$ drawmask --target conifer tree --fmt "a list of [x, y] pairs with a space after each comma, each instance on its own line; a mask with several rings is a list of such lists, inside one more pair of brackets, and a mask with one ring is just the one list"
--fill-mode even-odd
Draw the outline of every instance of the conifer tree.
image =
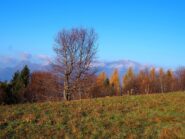
[[128, 83], [132, 80], [133, 80], [134, 76], [134, 73], [132, 68], [129, 68], [127, 72], [123, 77], [123, 86], [122, 84], [123, 88], [127, 86]]
[[110, 83], [113, 88], [115, 95], [120, 95], [121, 91], [120, 82], [119, 76], [118, 69], [115, 69], [110, 79]]
[[30, 77], [30, 70], [27, 65], [25, 65], [21, 72], [21, 76], [20, 74], [21, 78], [22, 82], [23, 80], [24, 87], [27, 87], [29, 83]]
[[133, 90], [133, 86], [134, 76], [135, 76], [132, 68], [130, 67], [126, 73], [123, 77], [122, 85], [123, 89], [126, 93], [132, 92], [133, 91], [132, 88]]
[[148, 69], [144, 69], [146, 70], [141, 70], [138, 75], [139, 89], [140, 87], [139, 91], [140, 89], [140, 93], [144, 93], [147, 94], [151, 92], [150, 89], [150, 82], [149, 73]]
[[105, 81], [107, 78], [106, 74], [107, 73], [103, 72], [102, 73], [101, 72], [97, 78], [97, 85], [99, 86], [103, 86]]
[[165, 75], [165, 80], [164, 78], [165, 82], [165, 92], [169, 92], [173, 91], [173, 84], [174, 78], [173, 71], [169, 70], [168, 70]]
[[24, 101], [24, 92], [29, 83], [30, 71], [28, 67], [26, 65], [21, 71], [21, 72], [18, 71], [14, 73], [13, 77], [10, 83], [6, 99], [6, 103], [10, 104], [14, 103], [18, 103]]
[[100, 94], [98, 95], [101, 96], [111, 96], [112, 95], [112, 91], [110, 87], [110, 84], [109, 79], [106, 74], [107, 73], [103, 72], [102, 73], [101, 72], [97, 78], [96, 82], [99, 89]]

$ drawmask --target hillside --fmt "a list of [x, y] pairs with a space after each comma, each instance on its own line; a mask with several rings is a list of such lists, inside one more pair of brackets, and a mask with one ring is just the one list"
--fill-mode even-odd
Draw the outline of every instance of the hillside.
[[66, 102], [53, 102], [29, 104], [23, 104], [8, 106], [0, 106], [0, 138], [50, 138], [51, 136], [54, 138], [169, 138], [185, 138], [185, 93], [181, 92], [176, 93], [172, 93], [161, 95], [162, 94], [150, 95], [132, 96], [114, 97], [110, 97], [98, 99]]

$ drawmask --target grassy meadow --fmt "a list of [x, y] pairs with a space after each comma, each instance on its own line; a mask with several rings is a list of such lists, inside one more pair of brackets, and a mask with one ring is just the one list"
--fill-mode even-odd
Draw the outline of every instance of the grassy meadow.
[[80, 138], [90, 139], [103, 138], [107, 139], [112, 138], [144, 139], [145, 138], [156, 139], [154, 138], [168, 139], [185, 138], [185, 92], [175, 92], [177, 93], [158, 94], [146, 95], [132, 96], [112, 97], [66, 102], [52, 102], [29, 104], [10, 105], [0, 106], [0, 138], [52, 138], [65, 138], [69, 139]]

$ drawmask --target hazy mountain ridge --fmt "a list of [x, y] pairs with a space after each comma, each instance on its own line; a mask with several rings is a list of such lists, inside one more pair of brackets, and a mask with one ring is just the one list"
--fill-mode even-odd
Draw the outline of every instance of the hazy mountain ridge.
[[[106, 62], [102, 61], [97, 61], [94, 63], [93, 64], [93, 69], [94, 67], [97, 71], [97, 74], [103, 71], [110, 77], [111, 73], [112, 75], [113, 70], [117, 68], [118, 69], [120, 73], [120, 77], [122, 77], [128, 69], [130, 67], [132, 67], [135, 73], [136, 71], [136, 74], [139, 70], [152, 67], [152, 66], [141, 64], [137, 62], [129, 60], [120, 60], [118, 61], [110, 61]], [[5, 80], [9, 81], [12, 77], [12, 76], [17, 70], [21, 70], [24, 66], [24, 65], [28, 65], [31, 71], [31, 72], [36, 71], [46, 71], [51, 69], [51, 65], [48, 64], [48, 65], [34, 63], [29, 61], [21, 61], [21, 62], [17, 64], [18, 65], [12, 67], [8, 67], [0, 68], [0, 81], [5, 81]]]
[[121, 77], [125, 74], [128, 69], [128, 68], [132, 67], [135, 73], [138, 73], [140, 70], [153, 67], [151, 65], [147, 65], [141, 64], [137, 62], [129, 60], [117, 60], [119, 61], [103, 62], [98, 62], [95, 64], [95, 68], [99, 69], [98, 70], [98, 73], [104, 71], [105, 71], [108, 76], [109, 76], [109, 78], [112, 73], [114, 69], [118, 69]]
[[8, 67], [0, 68], [0, 81], [7, 81], [11, 80], [12, 77], [15, 72], [19, 70], [19, 71], [26, 65], [28, 65], [29, 69], [30, 67], [31, 72], [36, 71], [46, 71], [50, 69], [50, 66], [49, 65], [45, 65], [29, 62], [31, 61], [21, 61], [21, 62], [16, 65], [17, 66]]

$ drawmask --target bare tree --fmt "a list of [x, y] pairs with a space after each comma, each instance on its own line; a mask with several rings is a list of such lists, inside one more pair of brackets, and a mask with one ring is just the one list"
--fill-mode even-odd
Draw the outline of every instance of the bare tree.
[[71, 100], [72, 93], [78, 93], [78, 91], [83, 89], [79, 86], [80, 81], [85, 79], [87, 74], [89, 74], [93, 60], [94, 60], [97, 48], [96, 39], [97, 41], [97, 36], [94, 30], [90, 28], [90, 30], [82, 28], [78, 29], [79, 28], [74, 28], [70, 30], [63, 30], [59, 32], [55, 40], [56, 44], [54, 47], [54, 51], [56, 52], [56, 58], [53, 64], [55, 70], [63, 85], [63, 96], [65, 100]]

